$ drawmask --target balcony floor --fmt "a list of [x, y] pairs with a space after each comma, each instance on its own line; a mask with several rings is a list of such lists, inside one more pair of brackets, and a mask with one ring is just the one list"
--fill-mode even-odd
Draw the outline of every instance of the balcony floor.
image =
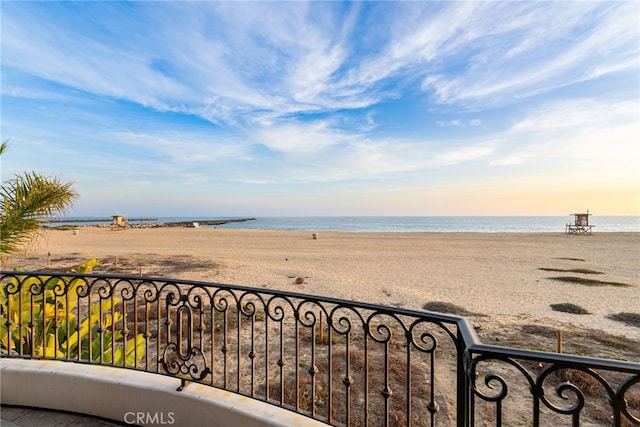
[[98, 418], [65, 412], [19, 407], [8, 406], [2, 405], [0, 409], [0, 427], [39, 427], [43, 426], [68, 427], [108, 427], [125, 426], [128, 424], [115, 422]]

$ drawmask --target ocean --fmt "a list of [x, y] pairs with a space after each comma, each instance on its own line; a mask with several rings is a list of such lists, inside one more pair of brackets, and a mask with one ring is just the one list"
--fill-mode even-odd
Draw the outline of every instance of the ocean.
[[[257, 217], [253, 220], [206, 227], [237, 229], [259, 229], [318, 232], [325, 231], [370, 232], [450, 232], [517, 233], [564, 232], [566, 223], [573, 222], [573, 216], [417, 216], [413, 217], [393, 216], [320, 216], [316, 217]], [[591, 215], [590, 224], [594, 226], [593, 232], [640, 232], [640, 216], [601, 216]], [[147, 220], [137, 222], [130, 219], [129, 223], [198, 221], [231, 219], [226, 217], [158, 217], [153, 221]], [[75, 218], [64, 218], [64, 220], [51, 225], [88, 225], [105, 224], [104, 220], [98, 223], [98, 218]]]

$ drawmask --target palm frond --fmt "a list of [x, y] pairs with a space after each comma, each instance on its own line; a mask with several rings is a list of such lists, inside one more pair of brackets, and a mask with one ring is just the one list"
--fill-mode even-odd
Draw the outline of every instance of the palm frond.
[[3, 183], [0, 189], [0, 196], [2, 203], [0, 210], [0, 253], [16, 253], [42, 228], [40, 224], [43, 217], [57, 215], [65, 212], [79, 196], [72, 188], [72, 183], [62, 183], [57, 177], [49, 178], [30, 172]]

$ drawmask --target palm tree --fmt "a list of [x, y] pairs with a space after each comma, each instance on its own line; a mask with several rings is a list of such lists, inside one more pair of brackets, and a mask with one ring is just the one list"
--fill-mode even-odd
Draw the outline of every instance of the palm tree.
[[[0, 208], [0, 254], [18, 253], [41, 229], [41, 221], [43, 217], [57, 215], [65, 212], [79, 196], [77, 192], [72, 189], [72, 183], [62, 183], [57, 177], [51, 178], [43, 176], [34, 172], [26, 172], [22, 176], [16, 175], [14, 179], [2, 183], [0, 190], [0, 197], [2, 201]], [[8, 149], [8, 140], [0, 143], [0, 156]]]

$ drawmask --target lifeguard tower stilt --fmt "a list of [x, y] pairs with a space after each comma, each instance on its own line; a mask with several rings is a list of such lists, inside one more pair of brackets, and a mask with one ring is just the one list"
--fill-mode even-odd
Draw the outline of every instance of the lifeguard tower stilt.
[[586, 234], [591, 235], [593, 225], [589, 225], [589, 216], [591, 215], [587, 209], [587, 213], [575, 213], [570, 215], [574, 215], [574, 224], [567, 223], [565, 229], [565, 234]]

